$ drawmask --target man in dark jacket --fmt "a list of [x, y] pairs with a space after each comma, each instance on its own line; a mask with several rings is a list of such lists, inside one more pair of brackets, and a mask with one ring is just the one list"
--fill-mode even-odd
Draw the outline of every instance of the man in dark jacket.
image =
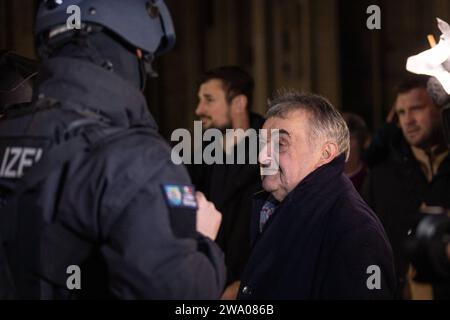
[[253, 248], [243, 276], [239, 295], [239, 299], [390, 299], [394, 295], [395, 279], [392, 252], [383, 228], [376, 216], [365, 203], [344, 173], [344, 167], [349, 147], [349, 132], [344, 120], [336, 109], [325, 99], [319, 96], [289, 91], [281, 94], [269, 103], [270, 108], [263, 129], [278, 130], [278, 150], [273, 140], [273, 134], [269, 133], [268, 145], [260, 152], [259, 161], [263, 168], [273, 167], [273, 161], [278, 162], [279, 169], [267, 170], [262, 183], [265, 191], [257, 196], [251, 223]]
[[379, 216], [385, 228], [393, 247], [398, 278], [398, 292], [402, 298], [425, 299], [438, 298], [444, 295], [444, 288], [425, 286], [412, 281], [409, 263], [405, 253], [405, 241], [409, 231], [417, 223], [417, 216], [422, 206], [438, 206], [446, 208], [450, 208], [450, 160], [441, 129], [440, 108], [435, 104], [427, 91], [427, 84], [430, 77], [419, 77], [415, 76], [407, 79], [399, 87], [395, 107], [400, 129], [394, 130], [395, 123], [388, 138], [384, 144], [386, 150], [384, 159], [372, 167], [364, 188], [363, 194], [366, 201]]
[[223, 215], [222, 224], [216, 241], [224, 252], [227, 269], [227, 283], [228, 287], [224, 294], [224, 299], [234, 299], [237, 293], [240, 277], [249, 255], [250, 247], [249, 227], [251, 211], [251, 196], [261, 188], [258, 163], [250, 164], [249, 159], [249, 139], [243, 136], [236, 135], [237, 141], [233, 141], [236, 136], [224, 134], [226, 129], [256, 130], [260, 129], [264, 121], [262, 117], [255, 113], [251, 112], [252, 98], [254, 83], [250, 75], [239, 67], [233, 66], [226, 66], [210, 70], [201, 77], [199, 91], [199, 102], [195, 114], [200, 118], [204, 129], [216, 128], [222, 131], [222, 143], [224, 156], [237, 155], [238, 144], [245, 144], [245, 164], [216, 164], [197, 164], [189, 167], [192, 179], [197, 189], [205, 193], [206, 197], [212, 202]]
[[[170, 49], [174, 42], [173, 27], [169, 12], [163, 1], [129, 0], [85, 0], [81, 1], [46, 1], [41, 4], [36, 21], [36, 33], [43, 64], [37, 89], [39, 99], [27, 110], [10, 110], [0, 122], [0, 152], [3, 160], [0, 174], [1, 216], [1, 248], [6, 255], [16, 298], [29, 299], [117, 298], [124, 299], [219, 299], [225, 281], [223, 254], [214, 241], [221, 218], [211, 205], [200, 195], [198, 204], [185, 167], [174, 165], [170, 159], [170, 149], [157, 132], [157, 127], [149, 111], [142, 91], [152, 58]], [[79, 5], [82, 19], [80, 29], [69, 29], [66, 24], [68, 5]], [[5, 269], [4, 259], [0, 265]]]

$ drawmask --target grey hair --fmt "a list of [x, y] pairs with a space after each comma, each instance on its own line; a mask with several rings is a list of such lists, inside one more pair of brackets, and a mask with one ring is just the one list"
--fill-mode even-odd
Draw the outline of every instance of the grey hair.
[[269, 109], [265, 118], [277, 117], [284, 118], [290, 113], [294, 111], [301, 110], [306, 111], [309, 117], [309, 142], [311, 146], [314, 146], [318, 138], [323, 138], [326, 140], [335, 142], [338, 147], [338, 155], [345, 154], [346, 160], [348, 160], [350, 148], [350, 134], [347, 125], [339, 111], [325, 98], [315, 94], [307, 93], [303, 93], [294, 89], [281, 89], [275, 93], [274, 97], [268, 101], [268, 105]]

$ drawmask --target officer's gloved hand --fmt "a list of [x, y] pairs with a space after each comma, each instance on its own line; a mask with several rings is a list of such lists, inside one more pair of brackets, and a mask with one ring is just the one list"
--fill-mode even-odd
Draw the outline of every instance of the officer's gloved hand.
[[216, 239], [221, 223], [222, 218], [222, 214], [216, 209], [213, 203], [208, 201], [204, 195], [204, 194], [200, 192], [196, 192], [196, 196], [198, 205], [196, 227], [198, 232], [214, 240]]

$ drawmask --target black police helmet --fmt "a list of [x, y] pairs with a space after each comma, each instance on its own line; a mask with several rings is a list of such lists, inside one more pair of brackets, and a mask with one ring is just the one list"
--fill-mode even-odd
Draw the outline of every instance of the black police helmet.
[[43, 0], [39, 7], [36, 20], [35, 35], [40, 43], [44, 45], [54, 36], [70, 31], [72, 27], [68, 21], [79, 8], [81, 25], [83, 29], [91, 25], [101, 26], [111, 31], [133, 47], [137, 48], [150, 55], [155, 56], [165, 53], [173, 47], [175, 42], [175, 32], [170, 13], [163, 0]]

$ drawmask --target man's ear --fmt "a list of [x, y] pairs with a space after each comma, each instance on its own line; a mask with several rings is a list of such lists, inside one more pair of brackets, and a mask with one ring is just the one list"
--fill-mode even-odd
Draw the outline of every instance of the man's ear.
[[246, 112], [248, 107], [248, 100], [246, 96], [242, 94], [239, 95], [233, 98], [231, 105], [235, 112], [242, 113]]
[[233, 98], [230, 108], [230, 112], [231, 122], [233, 129], [238, 129], [238, 128], [246, 130], [250, 128], [250, 123], [248, 109], [248, 100], [246, 96], [241, 94]]
[[320, 158], [317, 167], [320, 167], [331, 162], [337, 156], [338, 152], [338, 147], [336, 143], [335, 142], [327, 141], [322, 147], [320, 153]]

